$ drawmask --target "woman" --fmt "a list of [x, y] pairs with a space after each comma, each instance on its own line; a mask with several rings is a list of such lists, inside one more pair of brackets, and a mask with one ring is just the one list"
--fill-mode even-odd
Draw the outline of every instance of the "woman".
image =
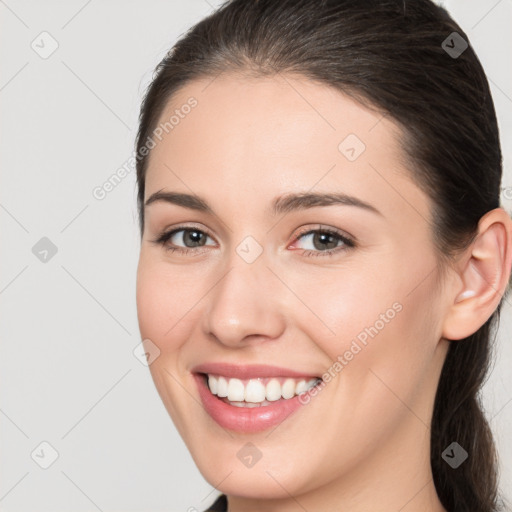
[[158, 351], [149, 368], [160, 396], [204, 478], [223, 493], [209, 510], [250, 511], [498, 511], [497, 465], [491, 433], [479, 402], [479, 391], [487, 371], [493, 331], [509, 281], [512, 256], [512, 221], [500, 205], [501, 153], [495, 111], [484, 72], [463, 31], [444, 10], [428, 0], [279, 0], [232, 0], [190, 29], [161, 62], [142, 104], [137, 145], [138, 201], [142, 241], [137, 278], [138, 319], [142, 337]]

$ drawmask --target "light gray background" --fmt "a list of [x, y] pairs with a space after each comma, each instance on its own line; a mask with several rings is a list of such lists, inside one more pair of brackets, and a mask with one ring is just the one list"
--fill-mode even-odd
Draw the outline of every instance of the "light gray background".
[[[203, 510], [218, 493], [200, 475], [160, 401], [147, 368], [132, 353], [140, 341], [135, 308], [135, 276], [139, 246], [136, 210], [135, 172], [131, 172], [104, 200], [96, 200], [91, 191], [105, 182], [132, 154], [140, 100], [154, 68], [181, 33], [221, 4], [213, 0], [155, 1], [43, 1], [0, 0], [1, 31], [0, 119], [2, 124], [0, 210], [1, 251], [0, 298], [2, 310], [0, 372], [2, 380], [0, 402], [1, 448], [0, 511], [182, 511]], [[469, 36], [489, 76], [500, 124], [505, 164], [502, 203], [510, 212], [512, 199], [511, 156], [512, 127], [511, 0], [454, 0], [443, 2]], [[501, 455], [503, 490], [512, 490], [512, 391], [511, 298], [504, 308], [499, 334], [499, 351], [495, 369], [485, 389], [485, 403]], [[30, 47], [45, 30], [58, 42], [58, 49], [45, 60]], [[44, 264], [33, 254], [32, 247], [43, 237], [49, 238], [59, 251]], [[39, 445], [45, 440], [59, 453], [56, 461], [46, 470], [36, 463], [50, 460], [51, 451]]]

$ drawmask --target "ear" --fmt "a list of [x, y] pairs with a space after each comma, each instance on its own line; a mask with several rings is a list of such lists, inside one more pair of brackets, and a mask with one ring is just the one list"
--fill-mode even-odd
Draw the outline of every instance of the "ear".
[[[511, 272], [512, 256], [512, 221], [508, 213], [503, 208], [497, 208], [486, 213], [479, 221], [477, 235], [460, 260], [460, 267], [458, 284], [457, 288], [453, 288], [453, 296], [450, 300], [450, 306], [444, 320], [442, 336], [449, 340], [457, 340], [465, 338], [473, 334], [488, 320], [495, 310], [507, 288]], [[459, 287], [462, 280], [462, 289]]]

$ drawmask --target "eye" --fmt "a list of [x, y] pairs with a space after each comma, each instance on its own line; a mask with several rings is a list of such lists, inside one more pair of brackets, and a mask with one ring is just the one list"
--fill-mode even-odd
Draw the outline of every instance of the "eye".
[[342, 251], [346, 251], [356, 246], [355, 241], [336, 230], [329, 228], [320, 228], [318, 229], [309, 230], [300, 234], [296, 238], [297, 241], [302, 239], [306, 240], [306, 250], [301, 254], [306, 257], [315, 256], [331, 256]]
[[[314, 256], [331, 256], [342, 251], [346, 251], [356, 246], [355, 241], [338, 231], [330, 228], [321, 228], [304, 231], [295, 238], [295, 241], [306, 240], [306, 246], [312, 247], [303, 251], [302, 255], [307, 257]], [[179, 226], [171, 230], [165, 231], [156, 239], [151, 241], [152, 243], [163, 246], [167, 251], [184, 254], [193, 253], [200, 254], [204, 251], [196, 250], [201, 247], [205, 247], [207, 238], [212, 239], [210, 235], [206, 232], [197, 228], [188, 226]], [[183, 244], [179, 246], [179, 241]]]
[[[167, 250], [172, 252], [176, 251], [185, 254], [185, 253], [194, 252], [198, 253], [203, 252], [194, 249], [206, 246], [206, 239], [211, 237], [204, 231], [194, 227], [180, 226], [172, 230], [164, 232], [155, 240], [151, 242], [162, 246]], [[178, 242], [184, 243], [184, 246], [179, 246]]]

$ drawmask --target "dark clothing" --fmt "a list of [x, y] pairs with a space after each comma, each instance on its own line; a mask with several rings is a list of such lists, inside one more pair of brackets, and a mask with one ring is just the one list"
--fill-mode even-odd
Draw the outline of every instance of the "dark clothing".
[[227, 512], [227, 499], [226, 495], [222, 494], [216, 500], [209, 508], [204, 511], [205, 512]]

